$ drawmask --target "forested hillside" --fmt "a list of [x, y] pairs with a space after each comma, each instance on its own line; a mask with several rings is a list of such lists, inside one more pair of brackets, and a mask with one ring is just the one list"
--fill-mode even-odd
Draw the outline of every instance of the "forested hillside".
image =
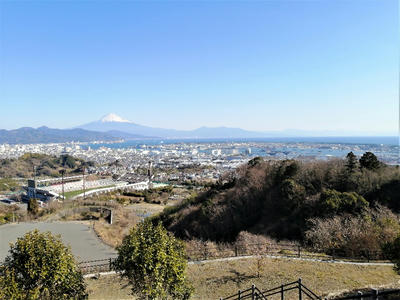
[[36, 165], [36, 176], [49, 176], [56, 177], [60, 176], [60, 170], [65, 169], [67, 174], [74, 174], [81, 172], [83, 165], [92, 165], [92, 162], [86, 162], [81, 159], [75, 158], [69, 155], [62, 155], [58, 157], [50, 155], [27, 153], [17, 159], [0, 159], [0, 177], [6, 177], [10, 178], [17, 177], [27, 178], [33, 176], [33, 169]]
[[374, 247], [380, 247], [385, 243], [394, 239], [400, 232], [399, 220], [396, 214], [400, 211], [400, 172], [398, 166], [387, 166], [378, 161], [374, 154], [367, 152], [359, 160], [351, 153], [343, 160], [318, 161], [306, 163], [292, 160], [278, 161], [264, 161], [260, 158], [256, 158], [232, 173], [226, 175], [214, 186], [206, 192], [185, 201], [176, 207], [167, 208], [159, 217], [167, 228], [178, 236], [185, 239], [199, 238], [205, 240], [233, 242], [241, 231], [245, 231], [278, 239], [285, 239], [301, 241], [321, 248], [338, 247], [356, 241], [357, 247], [368, 246], [371, 239], [376, 239]]

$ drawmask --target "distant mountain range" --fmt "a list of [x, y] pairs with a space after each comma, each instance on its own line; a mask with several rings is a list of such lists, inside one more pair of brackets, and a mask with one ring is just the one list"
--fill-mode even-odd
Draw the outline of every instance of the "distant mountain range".
[[[212, 138], [254, 138], [277, 137], [321, 137], [344, 136], [370, 136], [372, 135], [365, 132], [334, 131], [322, 130], [313, 131], [290, 129], [279, 131], [249, 131], [238, 128], [220, 127], [203, 127], [193, 130], [181, 130], [158, 128], [140, 125], [122, 118], [115, 114], [111, 113], [96, 121], [76, 127], [88, 130], [102, 132], [106, 132], [115, 131], [137, 135], [165, 138], [199, 138], [203, 139]], [[386, 134], [389, 136], [393, 136], [397, 134]], [[377, 136], [382, 134], [376, 134]]]
[[107, 133], [90, 131], [78, 128], [74, 129], [52, 129], [44, 126], [37, 128], [25, 127], [13, 130], [0, 130], [0, 143], [19, 144], [49, 143], [59, 143], [75, 141], [83, 142], [98, 141], [100, 140], [105, 141], [114, 141], [119, 139], [118, 137]]
[[111, 113], [105, 116], [99, 120], [69, 129], [52, 129], [44, 126], [37, 128], [25, 127], [13, 130], [0, 130], [0, 143], [20, 144], [39, 143], [58, 143], [75, 141], [78, 142], [109, 141], [143, 139], [153, 139], [157, 138], [164, 139], [180, 138], [201, 139], [215, 139], [222, 138], [226, 139], [243, 138], [263, 138], [270, 137], [274, 138], [301, 137], [323, 137], [346, 136], [369, 136], [367, 134], [360, 132], [316, 131], [294, 130], [260, 132], [244, 130], [239, 128], [219, 127], [203, 127], [193, 130], [180, 130], [150, 127], [137, 124]]
[[181, 130], [158, 128], [140, 125], [124, 119], [115, 114], [108, 114], [101, 119], [90, 123], [79, 126], [77, 128], [100, 132], [111, 132], [118, 131], [118, 132], [144, 136], [147, 137], [172, 138], [251, 138], [264, 137], [269, 136], [265, 133], [244, 130], [239, 128], [217, 127], [203, 127], [193, 130]]

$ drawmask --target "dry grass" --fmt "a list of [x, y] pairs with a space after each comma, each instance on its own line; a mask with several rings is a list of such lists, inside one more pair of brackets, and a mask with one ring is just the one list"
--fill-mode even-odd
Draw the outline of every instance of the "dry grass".
[[215, 262], [190, 266], [189, 278], [192, 280], [196, 289], [196, 294], [194, 299], [208, 299], [228, 296], [238, 291], [238, 289], [248, 289], [252, 283], [264, 290], [278, 286], [282, 284], [294, 281], [301, 277], [305, 285], [318, 294], [325, 296], [330, 293], [336, 293], [371, 286], [394, 285], [399, 285], [400, 276], [396, 275], [391, 266], [366, 266], [326, 263], [280, 259], [271, 259], [265, 258], [260, 278], [257, 277], [257, 259], [246, 259], [222, 262]]
[[105, 220], [101, 220], [94, 222], [94, 229], [97, 235], [107, 244], [115, 248], [117, 246], [121, 244], [123, 238], [128, 234], [130, 229], [138, 223], [139, 219], [133, 211], [124, 209], [123, 207], [119, 207], [113, 210], [113, 224], [108, 224]]
[[129, 233], [130, 229], [134, 227], [144, 216], [148, 216], [153, 214], [158, 213], [164, 208], [164, 206], [155, 204], [143, 203], [137, 203], [139, 204], [128, 205], [130, 206], [115, 205], [115, 208], [113, 210], [113, 224], [111, 225], [103, 220], [99, 220], [94, 222], [94, 229], [98, 236], [107, 244], [115, 248], [122, 243], [123, 238]]
[[[196, 289], [192, 299], [216, 299], [236, 293], [240, 289], [245, 289], [254, 284], [263, 289], [268, 289], [296, 280], [301, 277], [305, 285], [321, 296], [331, 295], [346, 291], [368, 287], [378, 287], [387, 286], [400, 287], [400, 276], [395, 273], [391, 266], [365, 266], [327, 263], [281, 259], [273, 259], [265, 258], [259, 278], [257, 274], [257, 259], [243, 259], [220, 262], [211, 262], [204, 264], [192, 264], [188, 266], [188, 276]], [[130, 289], [126, 285], [126, 281], [122, 280], [117, 276], [110, 276], [97, 279], [87, 279], [90, 295], [89, 299], [134, 299], [130, 294]], [[294, 299], [289, 294], [285, 299]]]
[[104, 276], [97, 279], [94, 278], [86, 279], [87, 286], [87, 290], [89, 293], [89, 299], [104, 300], [109, 299], [116, 300], [135, 299], [131, 294], [130, 296], [131, 288], [127, 285], [127, 281], [120, 279], [120, 277], [116, 275], [111, 275], [109, 276]]

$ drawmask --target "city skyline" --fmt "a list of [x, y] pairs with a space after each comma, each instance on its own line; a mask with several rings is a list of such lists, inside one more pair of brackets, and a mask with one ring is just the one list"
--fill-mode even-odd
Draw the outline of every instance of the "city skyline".
[[72, 2], [21, 1], [0, 3], [0, 94], [3, 113], [0, 122], [0, 128], [11, 129], [27, 126], [38, 127], [44, 125], [54, 128], [71, 128], [95, 120], [108, 113], [113, 112], [135, 123], [155, 127], [190, 130], [204, 126], [213, 127], [237, 127], [254, 131], [278, 131], [288, 129], [366, 132], [372, 134], [397, 134], [398, 128], [398, 2], [388, 1], [277, 1], [253, 2], [110, 2], [106, 1]]

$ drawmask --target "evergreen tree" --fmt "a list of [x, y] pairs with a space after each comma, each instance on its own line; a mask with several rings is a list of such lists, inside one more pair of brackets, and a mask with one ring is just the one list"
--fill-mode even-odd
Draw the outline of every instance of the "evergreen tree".
[[379, 168], [381, 164], [375, 155], [371, 152], [367, 152], [363, 154], [359, 161], [362, 168], [365, 168], [369, 170], [375, 170]]
[[356, 154], [355, 156], [353, 152], [349, 152], [346, 157], [346, 169], [347, 173], [351, 174], [355, 172], [357, 168], [357, 159]]

